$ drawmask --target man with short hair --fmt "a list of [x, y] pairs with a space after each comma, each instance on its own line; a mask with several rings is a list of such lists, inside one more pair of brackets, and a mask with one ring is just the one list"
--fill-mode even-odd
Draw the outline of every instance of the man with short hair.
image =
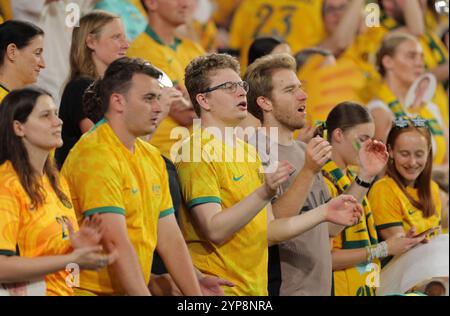
[[191, 60], [205, 53], [202, 47], [188, 39], [176, 37], [175, 30], [181, 25], [185, 24], [189, 19], [190, 9], [194, 4], [193, 0], [141, 0], [141, 3], [147, 13], [148, 19], [148, 24], [144, 32], [139, 35], [132, 43], [127, 53], [129, 57], [139, 57], [147, 60], [166, 73], [173, 81], [175, 86], [186, 94], [186, 98], [180, 98], [180, 100], [172, 103], [168, 117], [162, 121], [160, 125], [152, 136], [150, 143], [159, 149], [166, 157], [170, 158], [170, 150], [176, 140], [170, 138], [171, 131], [178, 126], [190, 127], [195, 114], [189, 101], [185, 90], [184, 79], [184, 70]]
[[242, 141], [233, 134], [233, 130], [247, 116], [247, 100], [248, 84], [240, 79], [239, 72], [239, 65], [236, 59], [224, 54], [212, 54], [196, 58], [186, 68], [185, 81], [194, 108], [201, 119], [201, 130], [194, 130], [193, 134], [183, 143], [176, 164], [185, 204], [180, 213], [181, 226], [195, 266], [203, 273], [220, 277], [233, 282], [236, 286], [223, 289], [227, 295], [267, 295], [267, 279], [268, 245], [285, 241], [306, 231], [319, 222], [329, 220], [329, 215], [334, 213], [334, 219], [342, 224], [350, 225], [357, 221], [362, 209], [351, 196], [342, 196], [320, 207], [317, 219], [310, 216], [295, 216], [274, 220], [270, 203], [282, 183], [287, 180], [293, 168], [285, 161], [280, 162], [273, 173], [263, 175], [261, 162], [255, 148]]
[[107, 69], [103, 78], [98, 80], [90, 90], [89, 101], [97, 102], [105, 114], [104, 119], [98, 122], [73, 148], [63, 166], [62, 173], [67, 178], [73, 199], [73, 203], [79, 219], [98, 213], [105, 227], [102, 243], [106, 249], [110, 247], [117, 249], [119, 256], [116, 262], [107, 270], [81, 272], [80, 280], [81, 286], [74, 292], [79, 295], [150, 295], [149, 286], [151, 266], [154, 250], [157, 249], [173, 279], [184, 295], [202, 295], [187, 248], [174, 217], [165, 163], [157, 149], [139, 138], [150, 133], [155, 129], [161, 108], [159, 102], [161, 88], [158, 80], [161, 76], [161, 72], [143, 60], [124, 57], [113, 62]]
[[[259, 153], [266, 156], [266, 167], [268, 168], [274, 163], [272, 154], [276, 151], [278, 159], [289, 161], [296, 169], [287, 182], [283, 183], [279, 193], [272, 201], [272, 208], [276, 219], [291, 216], [316, 216], [317, 210], [330, 200], [330, 194], [320, 171], [322, 167], [331, 157], [330, 144], [320, 137], [313, 138], [308, 145], [294, 139], [293, 133], [304, 126], [306, 117], [306, 106], [307, 96], [296, 74], [296, 63], [294, 58], [288, 54], [266, 55], [249, 66], [244, 78], [249, 84], [248, 108], [250, 113], [261, 121], [263, 128], [248, 141], [257, 147]], [[330, 223], [318, 222], [308, 231], [272, 248], [269, 260], [270, 278], [274, 281], [270, 284], [271, 294], [313, 296], [330, 296], [332, 288], [332, 261], [329, 238], [338, 235], [344, 227]], [[362, 201], [367, 189], [353, 183], [346, 192], [358, 201]], [[379, 166], [373, 155], [360, 153], [366, 157], [366, 162]], [[269, 132], [273, 127], [278, 129], [278, 138], [274, 139]], [[381, 169], [377, 170], [363, 179], [372, 179]]]

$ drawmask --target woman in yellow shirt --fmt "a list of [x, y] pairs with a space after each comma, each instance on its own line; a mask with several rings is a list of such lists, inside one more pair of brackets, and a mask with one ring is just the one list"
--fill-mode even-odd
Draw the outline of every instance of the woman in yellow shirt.
[[[407, 238], [403, 236], [394, 236], [379, 244], [371, 206], [366, 195], [375, 176], [381, 172], [387, 163], [388, 155], [385, 145], [378, 141], [372, 139], [374, 135], [374, 124], [370, 115], [364, 107], [358, 104], [350, 102], [339, 103], [329, 114], [326, 123], [327, 138], [332, 146], [332, 158], [323, 166], [322, 171], [330, 193], [333, 198], [341, 194], [349, 194], [356, 198], [363, 206], [364, 214], [359, 223], [344, 229], [337, 237], [333, 238], [332, 253], [333, 283], [333, 294], [337, 296], [371, 296], [376, 295], [376, 286], [372, 276], [380, 272], [379, 260], [390, 255], [397, 255], [405, 252], [422, 240], [418, 238]], [[355, 175], [351, 166], [358, 167], [358, 171]]]
[[98, 218], [86, 219], [78, 233], [73, 232], [78, 229], [77, 221], [66, 182], [59, 176], [49, 155], [50, 151], [62, 144], [61, 133], [62, 121], [58, 118], [56, 107], [51, 97], [44, 91], [37, 88], [26, 88], [13, 91], [6, 96], [0, 107], [0, 281], [5, 288], [25, 289], [24, 284], [16, 285], [10, 283], [25, 282], [44, 279], [46, 295], [72, 295], [72, 289], [66, 283], [67, 275], [65, 271], [70, 263], [75, 263], [81, 269], [100, 269], [113, 262], [116, 254], [105, 255], [100, 253], [101, 222]]
[[372, 206], [376, 226], [380, 237], [385, 240], [399, 234], [406, 234], [410, 232], [415, 235], [425, 235], [429, 237], [438, 233], [441, 227], [441, 203], [438, 186], [431, 178], [432, 169], [431, 136], [427, 121], [420, 118], [413, 119], [401, 118], [396, 120], [393, 127], [388, 136], [387, 144], [390, 158], [385, 176], [375, 183], [369, 194], [369, 201]]
[[27, 85], [33, 84], [37, 81], [40, 70], [46, 67], [43, 56], [43, 38], [44, 34], [43, 30], [30, 22], [9, 20], [0, 25], [0, 102], [11, 90], [21, 88]]

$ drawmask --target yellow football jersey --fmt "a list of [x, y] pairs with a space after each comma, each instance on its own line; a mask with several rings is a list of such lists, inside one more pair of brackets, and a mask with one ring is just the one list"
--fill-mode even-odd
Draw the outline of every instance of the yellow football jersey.
[[[175, 85], [179, 85], [184, 88], [184, 79], [185, 69], [190, 62], [195, 58], [204, 54], [204, 51], [199, 44], [186, 39], [177, 39], [175, 45], [171, 46], [165, 45], [155, 32], [148, 26], [145, 32], [137, 37], [128, 50], [128, 56], [146, 59], [154, 65], [162, 70], [171, 78]], [[175, 144], [177, 140], [170, 139], [170, 133], [173, 128], [179, 126], [169, 117], [162, 121], [160, 125], [154, 133], [150, 143], [159, 149], [164, 156], [170, 157], [169, 149]]]
[[[336, 296], [376, 296], [376, 288], [367, 284], [367, 280], [375, 269], [380, 270], [379, 259], [372, 262], [367, 262], [361, 263], [349, 268], [333, 271], [333, 294]], [[372, 210], [366, 197], [362, 202], [364, 213], [360, 222], [355, 225], [347, 227], [337, 236], [333, 238], [332, 245], [332, 249], [359, 249], [374, 245], [378, 243], [378, 238], [375, 226]], [[323, 168], [324, 178], [331, 196], [336, 197], [343, 193], [350, 186], [354, 176], [349, 171], [345, 174], [341, 171], [333, 161], [329, 161]], [[334, 179], [329, 179], [329, 177], [334, 177]], [[373, 266], [377, 265], [378, 269]]]
[[195, 266], [205, 274], [218, 276], [233, 282], [236, 286], [224, 288], [226, 295], [245, 295], [256, 296], [267, 295], [268, 242], [267, 237], [267, 209], [263, 209], [244, 227], [232, 236], [229, 241], [219, 246], [207, 240], [202, 234], [190, 213], [195, 206], [206, 203], [219, 203], [223, 211], [238, 203], [249, 195], [264, 182], [260, 160], [254, 148], [238, 139], [234, 148], [205, 132], [195, 131], [183, 144], [181, 152], [187, 156], [181, 161], [176, 162], [182, 192], [185, 202], [180, 215], [181, 227]]
[[293, 52], [297, 52], [304, 48], [315, 46], [326, 37], [325, 30], [323, 26], [321, 12], [322, 4], [321, 0], [312, 1], [292, 0], [243, 0], [241, 4], [236, 11], [230, 29], [230, 47], [241, 51], [241, 67], [244, 72], [248, 59], [248, 50], [253, 40], [256, 38], [264, 36], [275, 36], [282, 39], [290, 45]]
[[0, 84], [0, 102], [4, 99], [9, 92], [9, 90], [4, 87], [4, 86]]
[[221, 25], [226, 26], [228, 23], [230, 18], [239, 4], [242, 0], [212, 0], [211, 2], [213, 3], [214, 7], [213, 20], [219, 25]]
[[[149, 283], [153, 254], [157, 241], [157, 231], [158, 219], [174, 213], [169, 189], [168, 178], [164, 161], [158, 150], [151, 145], [139, 139], [136, 140], [134, 154], [125, 148], [106, 121], [102, 120], [83, 136], [71, 151], [63, 166], [62, 173], [66, 176], [71, 192], [73, 202], [79, 222], [84, 217], [97, 213], [115, 213], [125, 215], [129, 238], [134, 247], [140, 263], [145, 282]], [[114, 278], [110, 276], [108, 268], [98, 272], [94, 271], [82, 271], [80, 278], [81, 289], [104, 295], [123, 294], [123, 290]]]
[[[67, 221], [71, 222], [74, 228], [78, 231], [78, 226], [74, 210], [70, 202], [62, 203], [59, 199], [51, 186], [50, 182], [46, 176], [41, 178], [43, 188], [46, 193], [46, 198], [44, 204], [37, 208], [33, 206], [29, 197], [20, 182], [19, 178], [9, 160], [0, 166], [0, 255], [19, 255], [23, 257], [32, 258], [44, 256], [51, 256], [67, 254], [71, 251]], [[45, 276], [46, 289], [47, 295], [57, 296], [66, 295], [72, 295], [72, 289], [66, 285], [65, 279], [68, 275], [64, 269]], [[66, 182], [60, 177], [60, 189], [70, 198], [69, 190]]]
[[[369, 200], [372, 208], [377, 229], [387, 228], [397, 226], [403, 227], [406, 233], [410, 230], [413, 225], [416, 229], [416, 233], [419, 234], [431, 228], [440, 226], [441, 216], [441, 203], [438, 185], [432, 180], [431, 185], [432, 197], [435, 204], [436, 212], [434, 215], [428, 218], [424, 218], [422, 211], [414, 207], [392, 178], [385, 176], [374, 184], [369, 193]], [[418, 200], [418, 190], [407, 186], [406, 191], [416, 200]]]

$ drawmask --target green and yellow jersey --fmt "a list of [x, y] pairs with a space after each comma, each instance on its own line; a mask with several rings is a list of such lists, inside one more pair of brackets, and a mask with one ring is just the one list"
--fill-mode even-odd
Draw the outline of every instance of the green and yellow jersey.
[[[20, 180], [10, 161], [7, 161], [0, 166], [0, 255], [18, 255], [22, 257], [31, 258], [46, 256], [53, 256], [67, 254], [72, 250], [69, 238], [68, 221], [72, 224], [75, 230], [79, 230], [74, 210], [69, 201], [61, 202], [54, 191], [48, 178], [44, 176], [39, 179], [46, 195], [43, 205], [37, 207], [32, 204], [31, 200], [21, 184]], [[63, 270], [45, 276], [46, 294], [52, 296], [65, 296], [74, 294], [72, 289], [66, 285], [65, 279], [69, 275]], [[70, 199], [69, 189], [64, 179], [60, 176], [59, 183], [62, 190]]]
[[182, 231], [186, 241], [195, 266], [205, 274], [217, 276], [228, 280], [234, 283], [234, 287], [224, 287], [225, 295], [245, 295], [256, 296], [267, 295], [268, 242], [267, 235], [267, 209], [263, 209], [245, 226], [222, 245], [217, 245], [206, 239], [194, 220], [191, 213], [194, 207], [206, 203], [215, 203], [220, 205], [222, 213], [249, 195], [264, 182], [261, 164], [256, 149], [238, 139], [233, 147], [202, 130], [194, 133], [183, 143], [182, 152], [188, 155], [181, 161], [176, 162], [182, 192], [185, 202], [180, 215]]
[[[140, 263], [145, 282], [149, 283], [153, 255], [157, 242], [157, 233], [158, 219], [173, 213], [173, 209], [165, 163], [158, 150], [151, 145], [139, 139], [136, 140], [134, 153], [130, 152], [121, 142], [108, 124], [106, 120], [102, 120], [84, 135], [71, 151], [63, 166], [62, 172], [67, 178], [78, 220], [81, 221], [83, 217], [98, 213], [112, 213], [119, 214], [125, 217], [129, 239], [133, 245]], [[123, 290], [107, 269], [99, 271], [82, 271], [80, 277], [80, 288], [97, 294], [108, 295], [123, 294]]]

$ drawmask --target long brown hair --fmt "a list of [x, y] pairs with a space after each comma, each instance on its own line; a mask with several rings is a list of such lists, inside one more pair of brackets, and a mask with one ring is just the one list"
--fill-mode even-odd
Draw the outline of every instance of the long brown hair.
[[[49, 93], [39, 88], [29, 87], [12, 91], [5, 97], [0, 105], [0, 165], [8, 161], [10, 161], [20, 180], [22, 186], [31, 200], [33, 206], [37, 208], [45, 202], [46, 197], [46, 193], [40, 182], [37, 174], [30, 163], [29, 156], [21, 137], [17, 136], [13, 128], [14, 120], [24, 124], [33, 110], [39, 97], [43, 95], [51, 96]], [[68, 198], [60, 188], [58, 173], [54, 164], [53, 160], [48, 157], [44, 166], [44, 173], [48, 178], [55, 193], [63, 204], [70, 202]]]
[[100, 10], [95, 10], [80, 18], [79, 27], [74, 28], [72, 35], [72, 39], [70, 51], [70, 74], [69, 81], [73, 80], [78, 77], [83, 76], [93, 79], [97, 79], [99, 77], [92, 56], [92, 50], [88, 47], [86, 42], [89, 35], [91, 35], [98, 39], [104, 26], [120, 16]]
[[391, 130], [388, 136], [387, 143], [388, 148], [393, 150], [397, 139], [402, 134], [413, 131], [418, 133], [422, 136], [426, 138], [429, 149], [428, 154], [427, 161], [424, 169], [415, 181], [415, 187], [417, 188], [418, 192], [419, 201], [417, 201], [406, 191], [406, 187], [404, 183], [403, 178], [396, 168], [394, 162], [391, 158], [387, 167], [386, 174], [393, 179], [414, 207], [422, 211], [425, 218], [427, 218], [435, 214], [435, 205], [432, 197], [431, 188], [432, 164], [433, 157], [432, 154], [432, 143], [430, 130], [426, 127], [414, 127], [410, 121], [408, 127], [402, 128], [394, 125]]

